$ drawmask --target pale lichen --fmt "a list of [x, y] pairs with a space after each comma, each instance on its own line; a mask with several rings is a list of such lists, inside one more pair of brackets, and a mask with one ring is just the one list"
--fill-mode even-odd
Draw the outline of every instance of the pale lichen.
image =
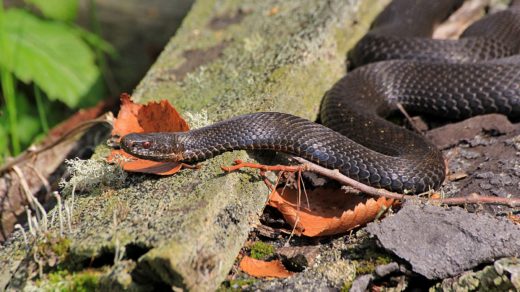
[[185, 112], [184, 116], [185, 114], [186, 121], [190, 127], [190, 129], [195, 129], [210, 125], [212, 122], [208, 115], [208, 111], [204, 109], [199, 112]]
[[84, 160], [77, 158], [64, 161], [67, 165], [67, 170], [70, 175], [70, 180], [61, 180], [60, 185], [64, 190], [72, 191], [74, 189], [78, 191], [87, 191], [92, 190], [102, 185], [117, 187], [122, 185], [127, 177], [127, 173], [117, 164], [109, 164], [103, 161], [94, 159]]

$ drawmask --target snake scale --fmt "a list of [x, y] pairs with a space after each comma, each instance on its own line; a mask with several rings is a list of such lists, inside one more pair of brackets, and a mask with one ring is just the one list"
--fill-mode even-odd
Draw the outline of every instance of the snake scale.
[[423, 137], [384, 120], [400, 104], [409, 112], [432, 115], [454, 120], [487, 113], [500, 113], [513, 117], [520, 117], [520, 11], [512, 8], [486, 16], [466, 29], [459, 40], [431, 40], [433, 29], [461, 4], [461, 0], [394, 0], [375, 20], [371, 29], [350, 53], [349, 58], [356, 68], [341, 79], [324, 95], [320, 111], [320, 124], [285, 113], [267, 112], [253, 113], [235, 117], [209, 126], [181, 133], [158, 133], [128, 134], [121, 139], [120, 144], [125, 151], [135, 156], [149, 160], [193, 162], [204, 160], [227, 151], [246, 149], [254, 150], [265, 149], [284, 152], [299, 156], [330, 169], [337, 169], [343, 174], [363, 183], [393, 191], [419, 193], [440, 187], [445, 177], [445, 166], [441, 152]]

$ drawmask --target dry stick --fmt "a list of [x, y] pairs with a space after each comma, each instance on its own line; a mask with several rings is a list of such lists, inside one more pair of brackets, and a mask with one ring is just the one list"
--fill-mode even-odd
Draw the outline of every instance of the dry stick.
[[[264, 172], [265, 171], [261, 169], [260, 174], [263, 178], [263, 180], [265, 184], [271, 191], [269, 198], [276, 192], [276, 187], [278, 186], [284, 171], [279, 171], [275, 184], [273, 185], [267, 177]], [[296, 230], [300, 219], [299, 214], [300, 212], [299, 207], [300, 207], [298, 202], [298, 210], [296, 219], [292, 229], [290, 233], [289, 232], [289, 237], [284, 245], [285, 246], [289, 246], [289, 243], [291, 239], [295, 233]], [[239, 164], [239, 163], [243, 163], [242, 161], [238, 160], [234, 161]], [[281, 194], [284, 192], [286, 185], [284, 185]], [[228, 169], [230, 168], [223, 167], [223, 169]], [[309, 205], [309, 201], [307, 200], [307, 201]], [[310, 205], [309, 208], [310, 210]]]
[[302, 179], [302, 184], [304, 192], [306, 199], [307, 204], [307, 208], [310, 209], [310, 204], [308, 194], [306, 190], [305, 184], [303, 180]]
[[382, 197], [399, 200], [419, 200], [451, 205], [478, 204], [484, 204], [505, 205], [511, 207], [520, 207], [520, 198], [505, 198], [486, 196], [475, 194], [466, 197], [462, 197], [438, 199], [434, 198], [424, 199], [414, 195], [408, 195], [387, 191], [388, 190], [374, 188], [354, 180], [340, 173], [337, 169], [333, 170], [325, 168], [299, 157], [294, 157], [294, 159], [302, 164], [293, 166], [275, 165], [277, 166], [269, 166], [253, 163], [248, 163], [238, 160], [234, 161], [237, 165], [229, 167], [221, 167], [226, 171], [231, 171], [246, 167], [260, 169], [264, 171], [286, 171], [290, 172], [303, 171], [310, 171], [335, 180], [342, 184], [351, 186], [366, 194], [378, 197]]
[[44, 195], [47, 195], [51, 193], [51, 186], [49, 182], [39, 170], [33, 165], [28, 165], [28, 166], [36, 175], [39, 178], [43, 185], [46, 191], [46, 194]]
[[396, 105], [399, 111], [403, 114], [410, 125], [416, 133], [420, 134], [424, 133], [416, 126], [416, 124], [406, 110], [402, 105], [402, 104], [398, 102]]
[[14, 172], [18, 177], [23, 190], [30, 205], [36, 212], [36, 217], [38, 220], [42, 220], [43, 226], [44, 231], [47, 231], [48, 222], [47, 219], [47, 214], [45, 210], [37, 198], [35, 197], [30, 189], [29, 185], [26, 180], [24, 174], [20, 168], [15, 164], [12, 168]]
[[[342, 174], [337, 170], [332, 170], [325, 168], [299, 157], [293, 157], [299, 162], [303, 164], [308, 171], [311, 171], [336, 180], [342, 184], [349, 185], [367, 194], [375, 196], [401, 200], [412, 199], [421, 199], [414, 195], [406, 195], [388, 191], [387, 190], [374, 188], [354, 180]], [[450, 198], [434, 198], [422, 199], [425, 201], [433, 202], [450, 205], [477, 204], [485, 204], [506, 205], [510, 207], [520, 207], [520, 198], [506, 198], [487, 196], [482, 196], [472, 192], [471, 196]]]
[[302, 165], [291, 166], [281, 165], [270, 166], [261, 164], [244, 162], [241, 160], [236, 160], [234, 161], [235, 165], [231, 166], [221, 167], [224, 171], [229, 172], [230, 172], [241, 169], [242, 168], [252, 168], [259, 169], [265, 171], [280, 171], [293, 172], [293, 173], [298, 171], [301, 170], [305, 171], [307, 169], [302, 169]]
[[10, 170], [14, 166], [28, 159], [57, 145], [73, 136], [74, 136], [80, 133], [97, 124], [106, 124], [113, 125], [113, 117], [111, 117], [109, 113], [95, 119], [83, 122], [67, 132], [49, 144], [40, 147], [29, 151], [29, 150], [25, 152], [19, 156], [7, 162], [7, 163], [0, 167], [0, 174]]

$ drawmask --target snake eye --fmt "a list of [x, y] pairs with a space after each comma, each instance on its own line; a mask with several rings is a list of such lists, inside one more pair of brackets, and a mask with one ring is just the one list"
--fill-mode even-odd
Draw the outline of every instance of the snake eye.
[[143, 141], [142, 147], [145, 149], [149, 149], [151, 145], [151, 142], [147, 141], [145, 141], [144, 143]]

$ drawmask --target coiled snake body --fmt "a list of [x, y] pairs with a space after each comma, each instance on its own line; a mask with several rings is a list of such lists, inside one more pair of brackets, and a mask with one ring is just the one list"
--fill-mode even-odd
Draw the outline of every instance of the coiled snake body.
[[479, 114], [497, 112], [516, 117], [520, 116], [520, 55], [520, 10], [510, 9], [490, 15], [470, 26], [459, 40], [433, 40], [429, 38], [435, 24], [443, 20], [462, 1], [454, 0], [421, 1], [399, 0], [391, 3], [375, 21], [372, 28], [351, 53], [350, 58], [357, 68], [336, 83], [325, 95], [322, 101], [320, 113], [321, 124], [283, 113], [267, 112], [243, 115], [202, 128], [182, 133], [162, 133], [130, 134], [123, 137], [120, 143], [124, 150], [138, 157], [152, 160], [193, 162], [207, 159], [226, 151], [242, 149], [267, 149], [295, 154], [330, 169], [337, 169], [342, 173], [363, 183], [397, 192], [409, 191], [418, 193], [439, 187], [446, 175], [442, 154], [430, 143], [420, 136], [383, 119], [400, 103], [410, 112], [431, 114], [452, 119], [460, 119]]

